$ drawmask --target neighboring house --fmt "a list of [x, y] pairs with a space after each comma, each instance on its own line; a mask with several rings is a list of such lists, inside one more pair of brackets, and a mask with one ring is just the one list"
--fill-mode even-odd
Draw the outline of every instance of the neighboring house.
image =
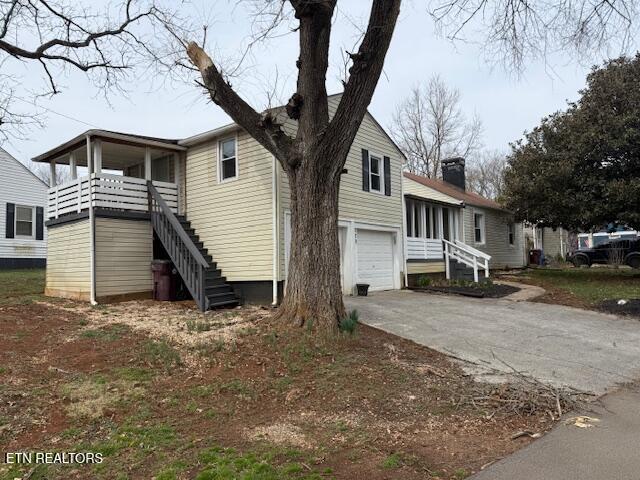
[[17, 268], [29, 268], [44, 267], [46, 263], [47, 249], [47, 237], [44, 225], [44, 208], [47, 202], [47, 185], [36, 176], [21, 163], [0, 147], [0, 269]]
[[532, 249], [542, 250], [544, 258], [551, 260], [560, 258], [564, 259], [569, 251], [571, 244], [569, 231], [561, 227], [555, 228], [547, 227], [543, 227], [535, 225], [528, 225], [524, 227], [525, 243], [527, 246], [527, 250]]
[[[34, 161], [69, 165], [73, 180], [50, 189], [47, 216], [50, 250], [46, 283], [46, 294], [96, 301], [149, 296], [153, 288], [150, 264], [154, 258], [170, 258], [200, 308], [234, 305], [239, 302], [275, 303], [282, 298], [286, 280], [290, 236], [288, 179], [276, 159], [236, 124], [232, 124], [181, 140], [170, 140], [98, 130], [90, 130], [37, 157]], [[369, 283], [372, 290], [401, 288], [404, 275], [402, 174], [403, 155], [372, 116], [367, 113], [351, 148], [342, 178], [340, 192], [339, 229], [342, 285], [345, 294], [353, 293], [356, 283]], [[334, 112], [339, 100], [339, 95], [329, 97], [330, 111]], [[77, 177], [78, 166], [88, 167], [89, 176]], [[121, 171], [124, 175], [105, 174], [105, 170]], [[286, 128], [294, 130], [296, 126], [289, 121]]]
[[466, 251], [459, 253], [466, 258], [477, 257], [476, 262], [482, 262], [485, 258], [477, 252], [490, 256], [489, 269], [519, 268], [525, 265], [523, 229], [521, 224], [513, 222], [511, 213], [501, 207], [498, 203], [465, 190], [465, 161], [461, 158], [453, 158], [442, 161], [443, 180], [433, 179], [404, 172], [403, 187], [405, 197], [407, 244], [407, 264], [408, 284], [412, 285], [421, 274], [445, 274], [446, 266], [442, 252], [443, 239]]

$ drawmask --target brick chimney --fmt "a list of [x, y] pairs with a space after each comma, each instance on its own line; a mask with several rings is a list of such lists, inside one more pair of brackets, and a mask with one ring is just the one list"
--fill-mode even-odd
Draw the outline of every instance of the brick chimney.
[[443, 181], [447, 183], [459, 188], [464, 191], [465, 189], [465, 159], [460, 157], [451, 157], [453, 158], [442, 159], [441, 164]]

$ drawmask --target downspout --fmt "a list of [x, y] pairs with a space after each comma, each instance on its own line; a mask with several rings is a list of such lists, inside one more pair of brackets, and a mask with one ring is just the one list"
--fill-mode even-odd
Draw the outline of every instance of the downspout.
[[89, 215], [90, 237], [90, 274], [91, 278], [90, 283], [90, 301], [91, 305], [96, 305], [96, 272], [95, 249], [95, 217], [93, 203], [92, 182], [93, 168], [91, 142], [91, 138], [88, 134], [86, 137], [87, 161], [89, 180]]
[[404, 287], [407, 288], [408, 286], [408, 266], [406, 253], [407, 249], [407, 236], [406, 213], [406, 204], [404, 194], [404, 184], [403, 180], [404, 176], [403, 174], [404, 166], [405, 165], [401, 164], [400, 169], [401, 200], [402, 208], [402, 253], [403, 265], [404, 283]]
[[273, 246], [272, 269], [272, 306], [277, 306], [278, 302], [278, 281], [279, 259], [279, 230], [278, 185], [279, 176], [278, 173], [278, 166], [276, 157], [272, 154], [272, 224]]

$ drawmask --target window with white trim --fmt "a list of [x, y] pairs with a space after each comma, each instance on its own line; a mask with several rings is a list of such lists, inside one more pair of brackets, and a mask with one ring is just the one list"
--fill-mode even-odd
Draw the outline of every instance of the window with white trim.
[[480, 213], [474, 213], [474, 239], [476, 244], [485, 244], [485, 215]]
[[508, 233], [508, 241], [510, 246], [514, 246], [515, 242], [515, 227], [514, 223], [508, 223], [507, 227]]
[[35, 207], [22, 206], [16, 205], [15, 208], [15, 237], [26, 237], [33, 238], [35, 235], [35, 230], [34, 226], [35, 222]]
[[376, 155], [370, 154], [369, 159], [370, 190], [376, 192], [384, 194], [384, 184], [383, 180], [384, 176], [384, 167], [383, 163], [382, 158]]
[[218, 158], [218, 162], [219, 182], [223, 182], [235, 179], [238, 177], [237, 148], [236, 137], [226, 139], [219, 141], [218, 148], [219, 153]]

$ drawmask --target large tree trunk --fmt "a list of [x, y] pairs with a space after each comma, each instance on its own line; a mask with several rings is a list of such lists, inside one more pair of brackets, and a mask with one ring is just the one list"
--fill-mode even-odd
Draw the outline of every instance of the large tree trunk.
[[305, 324], [313, 329], [329, 333], [337, 330], [338, 322], [346, 315], [342, 295], [340, 277], [340, 251], [338, 233], [338, 199], [340, 183], [340, 173], [323, 171], [322, 166], [326, 164], [319, 158], [314, 158], [317, 154], [309, 154], [307, 158], [303, 158], [302, 164], [309, 167], [293, 169], [288, 174], [290, 188], [291, 212], [291, 241], [286, 295], [278, 313], [279, 317], [292, 320], [297, 325]]
[[340, 258], [338, 234], [338, 196], [342, 169], [379, 79], [398, 16], [401, 0], [373, 0], [368, 26], [357, 53], [350, 53], [353, 62], [349, 78], [344, 85], [344, 92], [333, 117], [329, 119], [326, 83], [332, 17], [337, 0], [289, 0], [299, 22], [300, 55], [296, 64], [299, 70], [297, 88], [286, 107], [288, 117], [297, 122], [298, 128], [294, 138], [286, 134], [276, 115], [269, 111], [259, 114], [236, 93], [202, 48], [192, 42], [187, 47], [188, 56], [201, 72], [203, 83], [213, 101], [217, 104], [264, 147], [278, 159], [289, 179], [291, 194], [291, 221], [292, 233], [287, 291], [278, 316], [299, 325], [310, 325], [316, 331], [334, 332], [345, 313], [340, 282]]

